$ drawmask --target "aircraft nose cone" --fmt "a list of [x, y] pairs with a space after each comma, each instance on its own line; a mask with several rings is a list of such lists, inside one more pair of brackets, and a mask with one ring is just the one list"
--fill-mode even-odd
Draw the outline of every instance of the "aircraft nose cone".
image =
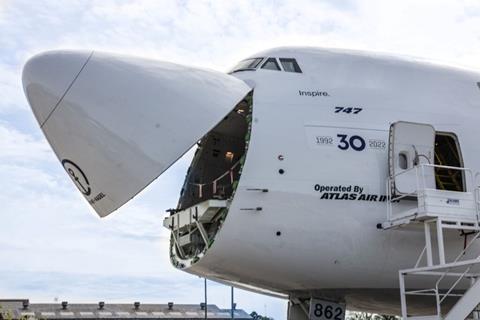
[[77, 187], [100, 216], [105, 216], [122, 206], [160, 175], [224, 118], [251, 90], [246, 83], [239, 79], [219, 72], [153, 60], [98, 52], [54, 51], [35, 56], [24, 66], [23, 83], [27, 98], [44, 133], [66, 171]]
[[35, 56], [28, 60], [23, 70], [22, 79], [25, 94], [30, 105], [40, 125], [42, 126], [66, 93], [91, 56], [91, 52], [65, 51], [49, 51]]

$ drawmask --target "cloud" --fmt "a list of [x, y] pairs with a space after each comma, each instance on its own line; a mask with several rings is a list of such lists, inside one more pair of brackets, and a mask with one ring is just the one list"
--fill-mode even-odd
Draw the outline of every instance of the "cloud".
[[[0, 216], [2, 228], [0, 235], [0, 252], [10, 260], [0, 266], [0, 291], [10, 296], [19, 295], [45, 300], [59, 294], [67, 299], [133, 299], [135, 294], [146, 299], [171, 299], [189, 302], [201, 296], [201, 280], [172, 268], [168, 260], [168, 232], [162, 225], [165, 209], [175, 206], [187, 166], [192, 156], [191, 152], [131, 202], [106, 219], [100, 220], [88, 206], [59, 164], [35, 122], [26, 102], [21, 84], [21, 69], [27, 58], [40, 51], [61, 48], [76, 48], [112, 51], [225, 70], [242, 58], [269, 47], [287, 45], [339, 47], [396, 53], [429, 58], [480, 69], [480, 36], [477, 31], [480, 24], [480, 3], [475, 0], [412, 0], [392, 1], [370, 0], [315, 1], [311, 0], [253, 1], [164, 0], [114, 1], [74, 0], [65, 5], [52, 0], [36, 1], [0, 1], [0, 163]], [[265, 309], [278, 319], [285, 319], [285, 302], [237, 290], [240, 306], [263, 313]], [[211, 298], [226, 306], [229, 298], [228, 288], [212, 284]]]
[[53, 153], [44, 139], [38, 139], [29, 134], [24, 133], [11, 126], [11, 124], [3, 123], [0, 119], [0, 142], [2, 147], [0, 155], [0, 163], [4, 164], [8, 162], [17, 164], [22, 163], [22, 164], [27, 163], [34, 164], [43, 161], [51, 161]]
[[26, 110], [25, 99], [21, 90], [18, 90], [20, 82], [21, 82], [20, 77], [20, 68], [7, 65], [3, 64], [0, 64], [0, 93], [2, 98], [2, 102], [0, 105], [0, 115], [10, 112], [16, 109], [21, 109]]

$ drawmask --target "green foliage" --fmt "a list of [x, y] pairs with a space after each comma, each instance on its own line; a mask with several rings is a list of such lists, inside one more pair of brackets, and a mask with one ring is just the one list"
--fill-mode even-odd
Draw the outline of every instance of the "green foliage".
[[2, 306], [0, 304], [0, 319], [5, 320], [13, 320], [13, 313], [9, 310], [3, 310]]
[[349, 320], [400, 320], [401, 318], [395, 316], [387, 315], [380, 315], [371, 313], [363, 312], [349, 312], [349, 313], [346, 319]]
[[255, 320], [274, 320], [274, 319], [269, 317], [263, 316], [258, 314], [258, 313], [254, 311], [250, 313], [250, 316]]
[[[27, 315], [24, 315], [20, 317], [18, 317], [18, 319], [14, 317], [14, 315], [13, 311], [9, 310], [5, 310], [0, 304], [0, 320], [27, 320], [32, 319], [32, 317]], [[40, 318], [36, 318], [39, 320], [46, 320], [46, 319], [42, 317]]]

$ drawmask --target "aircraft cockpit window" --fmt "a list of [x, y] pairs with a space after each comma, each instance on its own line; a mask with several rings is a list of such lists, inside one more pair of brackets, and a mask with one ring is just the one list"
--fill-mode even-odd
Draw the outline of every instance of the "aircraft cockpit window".
[[302, 72], [298, 64], [295, 59], [291, 58], [280, 58], [280, 61], [282, 65], [284, 70], [287, 72], [289, 72], [302, 73]]
[[268, 58], [264, 64], [263, 64], [261, 68], [263, 69], [279, 71], [281, 70], [278, 63], [277, 62], [275, 58]]
[[243, 60], [238, 63], [232, 70], [231, 73], [241, 71], [255, 70], [263, 59], [264, 58], [251, 58], [249, 59]]

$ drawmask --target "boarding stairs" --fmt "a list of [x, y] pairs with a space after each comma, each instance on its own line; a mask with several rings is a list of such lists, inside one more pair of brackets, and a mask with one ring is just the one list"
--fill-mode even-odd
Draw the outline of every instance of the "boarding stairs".
[[[451, 170], [447, 168], [442, 168], [442, 166], [435, 167], [435, 177], [436, 183], [441, 189], [445, 190], [445, 189], [458, 191], [462, 191], [462, 187], [461, 178], [462, 172], [458, 170]], [[435, 164], [445, 164], [449, 163], [445, 158], [443, 154], [439, 152], [434, 152], [435, 160]], [[450, 146], [450, 150], [454, 150], [454, 146]], [[460, 159], [456, 159], [458, 163], [460, 163]], [[452, 154], [456, 154], [454, 151]]]
[[[395, 187], [396, 176], [390, 177], [387, 182], [387, 221], [380, 225], [384, 230], [406, 228], [422, 228], [425, 236], [425, 244], [413, 268], [399, 270], [399, 282], [401, 301], [402, 320], [447, 320], [480, 319], [480, 280], [480, 258], [476, 241], [480, 236], [479, 210], [480, 206], [479, 188], [477, 183], [478, 173], [474, 174], [470, 169], [428, 164], [420, 164], [398, 174], [409, 174], [416, 177], [416, 187], [409, 193], [397, 194]], [[435, 187], [425, 181], [425, 177], [432, 174], [434, 170], [445, 172], [459, 171], [465, 178], [466, 184], [463, 191], [455, 191], [436, 189], [439, 185], [438, 179]], [[437, 313], [428, 315], [414, 315], [409, 313], [408, 303], [416, 303], [415, 299], [432, 303], [432, 308]], [[464, 246], [452, 260], [448, 261], [447, 257], [452, 257], [452, 246], [447, 242], [455, 240], [458, 245], [458, 236], [452, 236], [451, 231], [461, 232], [465, 237]], [[449, 247], [447, 255], [445, 249]]]

